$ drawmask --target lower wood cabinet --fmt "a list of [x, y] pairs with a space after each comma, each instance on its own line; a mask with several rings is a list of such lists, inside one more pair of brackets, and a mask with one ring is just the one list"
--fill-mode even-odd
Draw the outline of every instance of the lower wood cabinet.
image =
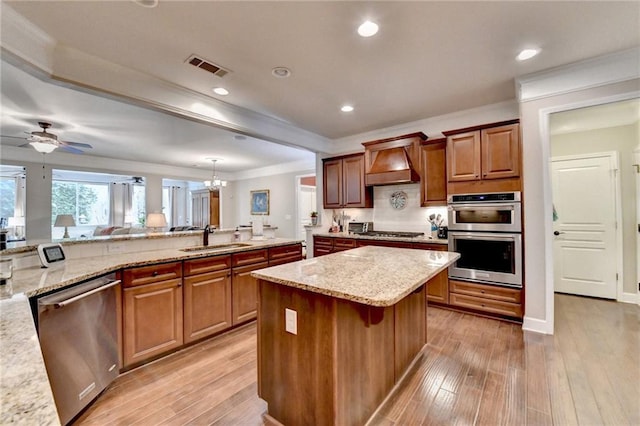
[[314, 236], [314, 246], [313, 244], [314, 251], [313, 256], [316, 257], [332, 253], [333, 251], [333, 238], [317, 236]]
[[242, 267], [233, 268], [232, 287], [232, 295], [233, 305], [232, 309], [233, 315], [232, 324], [235, 325], [257, 318], [258, 288], [257, 279], [251, 276], [252, 271], [268, 267], [268, 261]]
[[220, 255], [184, 261], [184, 342], [189, 343], [225, 330], [232, 326], [231, 285], [231, 255]]
[[227, 270], [202, 274], [184, 278], [184, 342], [188, 343], [214, 334], [226, 330], [232, 326], [231, 285], [231, 271]]
[[122, 364], [125, 369], [134, 367], [187, 344], [224, 331], [234, 326], [256, 318], [258, 294], [257, 280], [251, 276], [251, 271], [302, 259], [302, 245], [297, 243], [287, 245], [220, 255], [125, 269], [120, 272], [123, 281], [122, 324]]
[[125, 367], [140, 363], [183, 345], [183, 313], [182, 278], [178, 278], [129, 288], [125, 286], [123, 301], [124, 328], [123, 339], [123, 358]]
[[496, 315], [522, 319], [523, 315], [521, 295], [521, 289], [509, 288], [455, 280], [450, 280], [450, 298], [449, 303], [453, 306], [467, 308]]

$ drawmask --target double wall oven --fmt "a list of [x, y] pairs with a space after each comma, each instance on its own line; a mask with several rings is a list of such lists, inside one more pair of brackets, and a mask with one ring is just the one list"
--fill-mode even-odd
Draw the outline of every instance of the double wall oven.
[[461, 256], [449, 269], [449, 278], [459, 279], [489, 284], [521, 288], [523, 283], [522, 262], [522, 243], [521, 196], [520, 192], [506, 192], [502, 193], [468, 194], [448, 195], [449, 251], [459, 252]]

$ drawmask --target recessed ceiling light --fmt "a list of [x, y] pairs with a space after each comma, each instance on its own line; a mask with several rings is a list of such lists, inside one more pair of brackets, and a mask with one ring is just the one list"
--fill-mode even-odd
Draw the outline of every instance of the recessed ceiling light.
[[341, 107], [341, 111], [344, 112], [352, 112], [354, 109], [354, 107], [350, 105], [344, 105]]
[[373, 22], [369, 21], [365, 21], [365, 22], [361, 24], [358, 28], [358, 34], [363, 37], [369, 37], [375, 35], [378, 31], [379, 28], [377, 24]]
[[133, 2], [143, 7], [152, 8], [156, 7], [158, 4], [158, 0], [133, 0]]
[[520, 52], [517, 56], [516, 59], [520, 61], [523, 61], [531, 58], [537, 55], [540, 51], [540, 49], [535, 49], [531, 48], [529, 49], [525, 49]]
[[290, 76], [292, 71], [285, 67], [276, 67], [272, 69], [272, 75], [278, 78], [286, 78]]
[[229, 93], [230, 92], [226, 89], [221, 87], [217, 87], [213, 89], [213, 92], [219, 95], [224, 96], [228, 95]]

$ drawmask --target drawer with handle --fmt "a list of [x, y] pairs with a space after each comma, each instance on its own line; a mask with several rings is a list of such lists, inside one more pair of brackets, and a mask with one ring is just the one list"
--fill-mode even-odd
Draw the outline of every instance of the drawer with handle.
[[487, 298], [494, 300], [520, 304], [521, 300], [521, 290], [519, 289], [509, 288], [454, 280], [449, 279], [450, 291], [454, 293]]
[[169, 263], [159, 264], [154, 265], [124, 269], [122, 275], [122, 280], [125, 287], [132, 287], [163, 281], [174, 279], [182, 277], [182, 262], [173, 262]]

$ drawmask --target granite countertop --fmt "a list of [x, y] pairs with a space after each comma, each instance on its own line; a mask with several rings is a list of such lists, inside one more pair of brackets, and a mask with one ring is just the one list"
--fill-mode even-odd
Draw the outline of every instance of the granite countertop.
[[5, 298], [0, 299], [0, 357], [1, 361], [0, 374], [0, 425], [12, 423], [30, 425], [58, 425], [59, 421], [40, 348], [28, 298], [77, 283], [123, 268], [218, 255], [297, 243], [302, 241], [279, 238], [260, 241], [243, 241], [244, 247], [206, 251], [186, 252], [176, 249], [170, 249], [85, 258], [76, 260], [69, 259], [60, 267], [49, 269], [34, 267], [14, 271], [13, 277], [4, 285], [0, 285], [0, 295]]
[[[301, 242], [301, 240], [275, 238], [258, 241], [244, 241], [239, 243], [242, 247], [197, 251], [183, 251], [179, 249], [169, 249], [117, 254], [106, 256], [89, 257], [75, 260], [68, 258], [62, 266], [45, 269], [38, 267], [33, 267], [14, 271], [12, 278], [7, 285], [10, 289], [5, 289], [0, 297], [0, 304], [3, 297], [7, 297], [7, 293], [14, 294], [24, 294], [28, 297], [32, 297], [96, 277], [103, 275], [121, 268], [149, 265], [159, 263], [226, 254], [262, 248], [273, 247]], [[210, 247], [220, 246], [220, 244], [211, 243]]]
[[376, 236], [358, 234], [345, 232], [335, 233], [330, 233], [316, 233], [312, 235], [317, 236], [335, 238], [363, 239], [373, 240], [394, 241], [403, 242], [426, 243], [448, 245], [448, 239], [442, 239], [432, 238], [426, 235], [417, 237], [398, 237]]
[[338, 298], [373, 306], [391, 306], [398, 302], [442, 271], [460, 257], [458, 253], [430, 250], [423, 250], [370, 246], [365, 246], [359, 248], [254, 271], [252, 276], [276, 283]]
[[[132, 240], [155, 239], [173, 238], [194, 235], [202, 235], [203, 230], [193, 230], [191, 231], [154, 232], [131, 234], [97, 236], [93, 236], [84, 238], [56, 239], [45, 242], [59, 243], [65, 246], [92, 243], [105, 243], [127, 241]], [[30, 241], [22, 241], [15, 243], [8, 243], [8, 247], [4, 250], [0, 250], [0, 255], [9, 255], [29, 252], [37, 250], [38, 244]], [[222, 234], [231, 234], [235, 232], [235, 228], [229, 228], [225, 229], [214, 229], [215, 235]], [[265, 226], [264, 230], [277, 230], [277, 227]], [[243, 231], [248, 230], [243, 227], [238, 227]]]

